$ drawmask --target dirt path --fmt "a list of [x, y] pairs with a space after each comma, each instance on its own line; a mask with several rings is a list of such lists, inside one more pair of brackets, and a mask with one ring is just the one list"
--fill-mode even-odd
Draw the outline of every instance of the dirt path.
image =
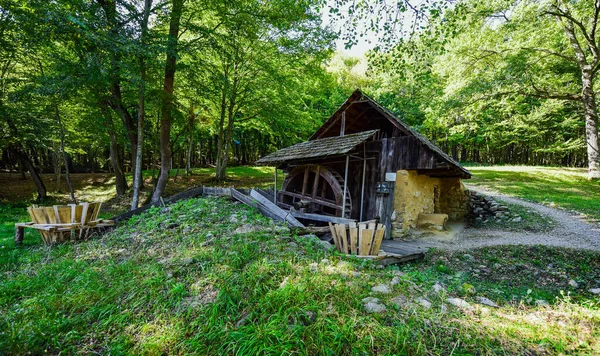
[[524, 231], [520, 232], [474, 228], [461, 228], [456, 225], [450, 227], [455, 230], [452, 237], [432, 236], [425, 237], [422, 242], [432, 247], [455, 250], [498, 245], [541, 245], [593, 250], [600, 250], [600, 226], [591, 224], [566, 211], [545, 206], [477, 187], [469, 186], [470, 189], [512, 204], [517, 204], [540, 213], [553, 219], [558, 225], [550, 232], [538, 233]]

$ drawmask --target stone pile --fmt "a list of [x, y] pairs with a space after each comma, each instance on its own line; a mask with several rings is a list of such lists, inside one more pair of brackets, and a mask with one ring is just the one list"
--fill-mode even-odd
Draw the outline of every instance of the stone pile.
[[470, 191], [468, 192], [469, 198], [469, 210], [471, 215], [477, 223], [484, 223], [493, 220], [504, 220], [511, 219], [512, 222], [515, 219], [520, 219], [520, 217], [514, 217], [509, 211], [508, 206], [500, 204], [491, 197], [482, 195], [482, 194], [476, 192]]

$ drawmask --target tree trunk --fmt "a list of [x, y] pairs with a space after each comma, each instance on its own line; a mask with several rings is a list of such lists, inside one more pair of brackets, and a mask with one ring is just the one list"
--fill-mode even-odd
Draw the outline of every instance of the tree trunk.
[[127, 188], [127, 183], [123, 169], [123, 167], [119, 153], [119, 149], [113, 123], [107, 108], [107, 103], [101, 103], [101, 109], [105, 117], [105, 125], [107, 129], [109, 135], [110, 147], [110, 159], [115, 176], [116, 190], [117, 196], [121, 196], [124, 195]]
[[188, 112], [188, 135], [186, 155], [186, 175], [190, 176], [191, 172], [191, 166], [193, 145], [194, 125], [195, 115], [194, 108], [194, 104], [190, 104]]
[[77, 204], [77, 201], [75, 195], [74, 189], [70, 179], [69, 160], [68, 162], [67, 155], [65, 149], [65, 135], [64, 128], [60, 114], [59, 110], [58, 105], [55, 105], [55, 112], [57, 120], [59, 125], [60, 133], [60, 148], [62, 156], [65, 166], [65, 174], [67, 185], [69, 189], [71, 200], [73, 204]]
[[225, 145], [226, 140], [225, 133], [225, 123], [227, 103], [227, 89], [225, 85], [222, 89], [221, 106], [220, 110], [219, 129], [217, 145], [217, 156], [215, 173], [215, 177], [217, 181], [222, 181], [226, 179], [226, 168]]
[[152, 196], [152, 203], [158, 203], [165, 188], [168, 180], [171, 159], [170, 140], [170, 135], [172, 120], [173, 101], [174, 83], [176, 70], [177, 48], [181, 14], [183, 10], [183, 0], [173, 0], [169, 31], [169, 35], [166, 52], [167, 52], [166, 59], [163, 94], [162, 113], [160, 127], [161, 171], [155, 189]]
[[[138, 107], [137, 130], [137, 145], [136, 149], [135, 162], [133, 165], [134, 170], [133, 179], [133, 195], [132, 199], [131, 210], [137, 209], [139, 204], [139, 195], [143, 180], [142, 164], [143, 152], [143, 131], [145, 112], [145, 89], [146, 73], [145, 54], [143, 53], [139, 57], [140, 69], [139, 102]], [[148, 20], [152, 4], [152, 0], [145, 0], [144, 11], [141, 27], [141, 40], [142, 50], [144, 50], [148, 27]]]
[[586, 129], [587, 154], [588, 158], [588, 179], [600, 179], [600, 159], [599, 148], [598, 125], [598, 115], [593, 83], [594, 78], [591, 66], [586, 66], [582, 72], [582, 99], [584, 110]]

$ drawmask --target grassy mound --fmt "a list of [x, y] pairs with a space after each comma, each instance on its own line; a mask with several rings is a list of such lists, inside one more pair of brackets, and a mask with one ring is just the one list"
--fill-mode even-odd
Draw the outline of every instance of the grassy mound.
[[[431, 252], [424, 261], [385, 269], [326, 250], [315, 238], [297, 236], [245, 206], [214, 197], [183, 201], [165, 208], [155, 208], [131, 220], [111, 233], [85, 242], [48, 248], [39, 244], [37, 236], [28, 234], [26, 248], [15, 249], [6, 234], [0, 241], [0, 354], [42, 353], [165, 354], [441, 354], [552, 354], [560, 352], [590, 354], [600, 351], [600, 315], [598, 298], [587, 290], [600, 287], [600, 254], [559, 249], [514, 247], [490, 248], [458, 253]], [[374, 297], [387, 310], [370, 314], [365, 307], [367, 297]], [[478, 297], [486, 297], [498, 304], [497, 308], [477, 304]], [[469, 305], [454, 307], [447, 298], [463, 298]], [[389, 293], [373, 292], [372, 287], [386, 285]], [[545, 300], [550, 305], [538, 306], [536, 300]], [[3, 217], [15, 215], [5, 210]], [[578, 288], [569, 284], [573, 278]]]

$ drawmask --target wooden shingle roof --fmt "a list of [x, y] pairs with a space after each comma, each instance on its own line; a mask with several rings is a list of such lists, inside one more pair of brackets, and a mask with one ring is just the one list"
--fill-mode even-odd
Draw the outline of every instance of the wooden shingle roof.
[[378, 130], [371, 130], [343, 136], [338, 136], [312, 140], [304, 142], [279, 150], [264, 157], [257, 161], [258, 164], [278, 164], [284, 162], [312, 158], [329, 157], [334, 156], [343, 155], [351, 151], [357, 146], [367, 140], [375, 134]]

